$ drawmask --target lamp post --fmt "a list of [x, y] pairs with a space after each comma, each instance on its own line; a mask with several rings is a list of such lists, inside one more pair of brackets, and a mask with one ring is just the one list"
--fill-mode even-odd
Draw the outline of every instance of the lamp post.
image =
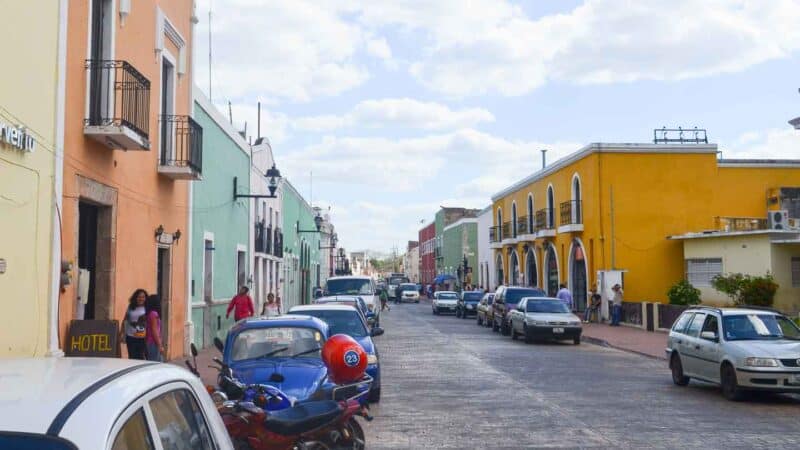
[[299, 235], [299, 233], [317, 233], [321, 232], [321, 227], [323, 219], [319, 213], [314, 217], [314, 221], [316, 230], [304, 230], [300, 229], [300, 222], [298, 219], [296, 222], [296, 231]]
[[268, 188], [271, 194], [242, 194], [238, 193], [238, 177], [233, 177], [233, 196], [234, 200], [241, 198], [277, 198], [276, 192], [282, 178], [279, 171], [273, 163], [271, 168], [266, 171], [265, 176], [268, 180]]

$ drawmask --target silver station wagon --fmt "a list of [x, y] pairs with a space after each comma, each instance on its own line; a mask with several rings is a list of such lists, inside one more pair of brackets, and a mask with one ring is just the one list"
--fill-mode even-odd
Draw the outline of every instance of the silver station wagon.
[[666, 353], [674, 384], [685, 387], [692, 378], [721, 385], [722, 395], [731, 400], [740, 400], [747, 391], [760, 391], [800, 393], [800, 329], [791, 320], [774, 310], [754, 307], [732, 308], [693, 307], [685, 311], [674, 323], [668, 338]]

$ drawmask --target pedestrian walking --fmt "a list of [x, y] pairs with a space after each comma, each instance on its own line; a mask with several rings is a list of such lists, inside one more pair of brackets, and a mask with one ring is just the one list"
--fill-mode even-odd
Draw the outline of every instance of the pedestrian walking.
[[163, 342], [162, 336], [161, 309], [161, 300], [159, 295], [149, 295], [146, 301], [146, 352], [148, 360], [162, 362], [166, 359], [166, 347]]
[[226, 312], [226, 319], [229, 318], [231, 311], [234, 310], [234, 319], [237, 321], [254, 315], [254, 308], [252, 299], [248, 294], [250, 289], [246, 286], [242, 286], [239, 291], [239, 292], [231, 301]]
[[597, 287], [592, 287], [590, 291], [589, 304], [585, 312], [584, 317], [584, 323], [589, 323], [593, 314], [597, 317], [599, 322], [600, 313], [600, 309], [602, 301], [601, 296], [597, 292]]
[[129, 304], [122, 325], [122, 332], [124, 335], [129, 358], [142, 360], [146, 360], [146, 310], [145, 306], [148, 295], [147, 291], [141, 288], [135, 290], [129, 300]]
[[573, 306], [573, 300], [571, 292], [567, 288], [564, 283], [560, 284], [560, 289], [557, 293], [556, 297], [560, 300], [571, 310]]
[[385, 288], [384, 288], [380, 290], [379, 296], [381, 304], [381, 312], [385, 309], [391, 310], [390, 306], [388, 304], [388, 295]]
[[400, 285], [398, 283], [398, 285], [395, 289], [395, 302], [396, 304], [400, 304], [401, 302], [402, 290]]
[[611, 322], [610, 326], [619, 326], [621, 319], [623, 296], [623, 292], [619, 284], [616, 284], [611, 288], [614, 293], [612, 299], [612, 315]]
[[268, 293], [267, 300], [262, 307], [261, 316], [268, 317], [275, 317], [281, 315], [281, 312], [279, 306], [276, 301], [274, 293]]

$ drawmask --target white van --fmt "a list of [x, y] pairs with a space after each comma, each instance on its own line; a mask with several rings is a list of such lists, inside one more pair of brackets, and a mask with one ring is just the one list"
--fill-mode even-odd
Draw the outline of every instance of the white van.
[[365, 302], [369, 310], [375, 314], [375, 326], [379, 326], [380, 322], [380, 311], [381, 307], [379, 297], [374, 280], [370, 277], [366, 276], [338, 276], [327, 279], [323, 295], [327, 296], [346, 295], [352, 295], [361, 297]]

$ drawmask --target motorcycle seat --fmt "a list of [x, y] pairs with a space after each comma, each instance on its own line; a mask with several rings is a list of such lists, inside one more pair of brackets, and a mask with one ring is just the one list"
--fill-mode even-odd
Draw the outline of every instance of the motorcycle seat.
[[290, 408], [270, 412], [264, 423], [264, 427], [268, 430], [275, 433], [283, 435], [298, 435], [315, 429], [325, 425], [333, 421], [341, 415], [343, 410], [339, 403], [334, 401], [317, 401], [302, 403]]

